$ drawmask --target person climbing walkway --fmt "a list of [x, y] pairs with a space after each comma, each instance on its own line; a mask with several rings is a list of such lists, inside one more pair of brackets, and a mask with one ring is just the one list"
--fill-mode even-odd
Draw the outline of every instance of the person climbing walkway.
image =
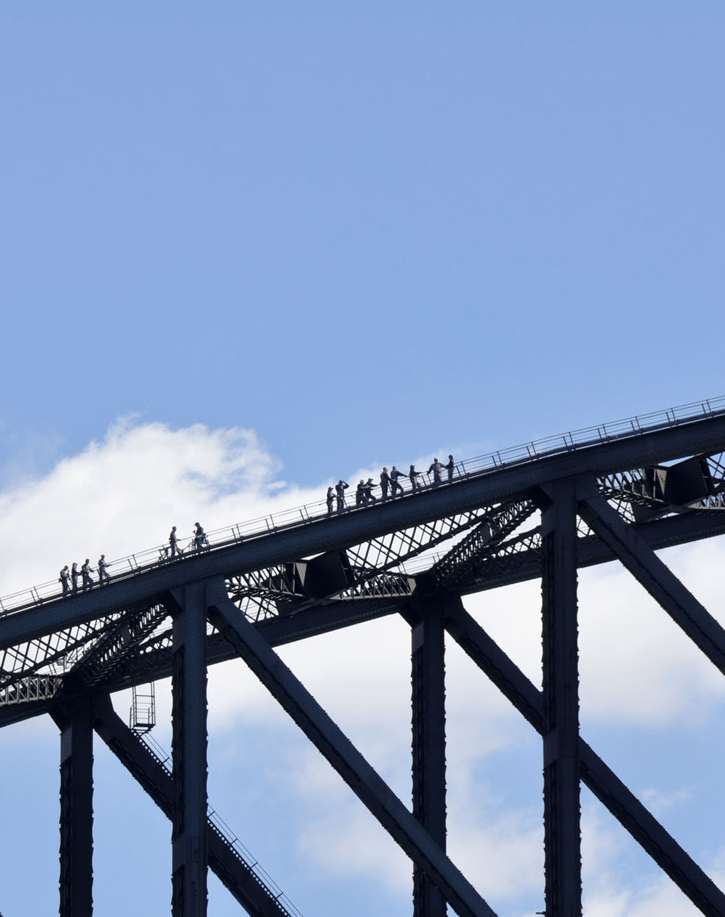
[[428, 469], [428, 474], [433, 473], [433, 479], [432, 483], [435, 488], [442, 483], [441, 474], [443, 467], [436, 456]]
[[105, 559], [105, 554], [102, 554], [99, 559], [98, 562], [99, 586], [110, 582], [111, 578], [108, 572], [108, 565]]
[[383, 502], [387, 501], [390, 482], [390, 478], [387, 467], [385, 465], [380, 475], [381, 499]]
[[342, 512], [346, 508], [345, 491], [349, 486], [347, 482], [342, 479], [340, 479], [335, 487], [336, 497], [336, 508], [338, 513]]
[[365, 501], [365, 505], [371, 504], [375, 504], [377, 501], [375, 495], [371, 492], [377, 485], [374, 484], [372, 478], [368, 478], [367, 482], [363, 486]]
[[184, 553], [179, 549], [178, 545], [177, 526], [173, 525], [169, 535], [169, 544], [168, 557], [173, 558]]
[[411, 483], [411, 488], [413, 493], [417, 492], [421, 488], [418, 482], [418, 478], [421, 473], [415, 470], [415, 465], [411, 464], [409, 470], [408, 477]]
[[92, 571], [90, 564], [89, 558], [87, 558], [81, 568], [82, 582], [82, 586], [83, 592], [93, 587], [93, 579], [91, 575]]
[[391, 468], [390, 476], [391, 488], [391, 499], [395, 498], [397, 490], [399, 490], [402, 497], [404, 493], [403, 487], [398, 478], [407, 477], [403, 472], [399, 471], [395, 465]]
[[365, 488], [365, 484], [361, 478], [356, 488], [355, 501], [355, 505], [358, 507], [364, 506], [366, 503]]
[[445, 466], [447, 471], [448, 483], [452, 483], [455, 467], [453, 456], [449, 453], [448, 460]]
[[203, 528], [198, 521], [197, 523], [196, 521], [193, 536], [196, 553], [200, 553], [204, 547], [208, 548], [209, 546], [208, 540]]

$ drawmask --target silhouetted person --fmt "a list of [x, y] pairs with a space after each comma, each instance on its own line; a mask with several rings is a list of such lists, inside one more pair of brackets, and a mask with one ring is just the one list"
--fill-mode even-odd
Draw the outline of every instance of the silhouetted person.
[[382, 471], [380, 475], [381, 498], [384, 503], [388, 498], [388, 491], [390, 483], [390, 477], [388, 471], [387, 466], [385, 466]]
[[336, 506], [338, 514], [346, 508], [345, 495], [345, 491], [349, 485], [342, 479], [340, 479], [335, 487], [336, 497]]
[[102, 554], [98, 561], [99, 584], [109, 583], [111, 578], [108, 572], [108, 565], [105, 559], [105, 554]]
[[331, 485], [327, 490], [326, 501], [327, 507], [327, 511], [328, 515], [332, 514], [335, 498], [335, 494], [334, 489]]
[[75, 594], [78, 590], [78, 580], [80, 576], [80, 573], [77, 567], [77, 563], [73, 561], [71, 572], [72, 590]]
[[363, 506], [366, 504], [365, 487], [363, 480], [361, 479], [358, 484], [356, 488], [356, 506]]
[[195, 549], [197, 552], [201, 552], [206, 544], [208, 548], [208, 541], [205, 533], [199, 522], [196, 522], [193, 536], [194, 540]]
[[432, 481], [434, 487], [438, 486], [442, 483], [441, 474], [443, 467], [436, 456], [433, 461], [428, 470], [428, 474], [433, 473], [433, 483]]
[[448, 483], [452, 483], [455, 467], [453, 456], [449, 454], [448, 461], [445, 465], [447, 472], [448, 479]]
[[404, 492], [402, 485], [399, 480], [400, 477], [406, 477], [406, 475], [398, 470], [396, 466], [392, 466], [390, 473], [391, 491], [391, 498], [395, 498], [397, 492], [399, 489], [401, 496], [405, 493]]
[[69, 568], [67, 564], [61, 569], [59, 578], [62, 586], [62, 596], [65, 597], [70, 591], [70, 579]]
[[372, 491], [377, 485], [374, 484], [372, 478], [368, 478], [367, 482], [364, 485], [364, 490], [365, 502], [366, 504], [370, 503], [375, 504], [377, 501]]
[[178, 547], [177, 527], [173, 525], [169, 535], [169, 556], [173, 558], [182, 552], [180, 550]]
[[92, 569], [88, 558], [87, 557], [81, 568], [82, 583], [82, 587], [84, 591], [93, 587], [93, 580], [91, 575]]
[[409, 470], [408, 477], [411, 483], [411, 488], [414, 493], [419, 490], [420, 486], [417, 480], [421, 473], [416, 471], [415, 467], [412, 463]]

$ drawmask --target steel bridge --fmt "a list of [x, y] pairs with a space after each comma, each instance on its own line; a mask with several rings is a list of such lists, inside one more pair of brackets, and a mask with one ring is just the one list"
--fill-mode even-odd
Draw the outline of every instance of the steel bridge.
[[[200, 917], [207, 913], [207, 874], [211, 867], [246, 912], [254, 917], [292, 917], [296, 910], [222, 829], [207, 803], [207, 669], [216, 663], [240, 657], [412, 861], [414, 917], [442, 917], [450, 909], [463, 917], [490, 917], [495, 911], [446, 854], [445, 639], [453, 639], [542, 737], [545, 915], [571, 917], [582, 913], [580, 787], [583, 782], [702, 913], [723, 917], [725, 895], [581, 736], [579, 727], [577, 569], [618, 560], [707, 657], [725, 675], [725, 631], [656, 554], [656, 550], [725, 533], [725, 398], [556, 437], [456, 465], [452, 477], [375, 505], [328, 514], [318, 505], [213, 534], [209, 549], [170, 559], [158, 548], [117, 562], [112, 583], [63, 597], [56, 582], [2, 600], [0, 615], [0, 727], [47, 713], [59, 727], [61, 745], [60, 915], [67, 917], [92, 915], [93, 734], [107, 745], [171, 821], [171, 904], [173, 917]], [[275, 647], [388, 615], [400, 615], [411, 629], [412, 805], [399, 799], [276, 653]], [[464, 596], [537, 578], [542, 582], [542, 691], [537, 688], [463, 607]], [[170, 763], [113, 711], [112, 693], [172, 678], [172, 754]]]

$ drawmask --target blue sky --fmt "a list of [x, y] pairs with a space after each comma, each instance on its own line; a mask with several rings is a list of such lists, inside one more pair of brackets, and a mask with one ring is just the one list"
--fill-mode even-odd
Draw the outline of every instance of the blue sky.
[[[259, 4], [221, 0], [210, 4], [4, 3], [0, 9], [0, 293], [3, 305], [0, 424], [0, 594], [55, 576], [60, 565], [89, 550], [115, 557], [162, 541], [173, 518], [186, 530], [199, 513], [209, 529], [323, 496], [328, 481], [449, 452], [466, 457], [550, 434], [723, 394], [720, 339], [723, 277], [724, 9], [717, 3], [562, 4], [551, 10], [532, 3]], [[212, 718], [213, 802], [305, 915], [409, 914], [407, 868], [247, 677], [224, 669]], [[582, 721], [639, 790], [653, 793], [688, 850], [715, 873], [725, 869], [717, 775], [723, 686], [662, 624], [661, 655], [647, 661], [602, 642], [611, 622], [596, 602], [597, 584], [626, 595], [618, 573], [592, 573], [591, 662], [581, 663], [588, 693]], [[504, 917], [522, 917], [540, 909], [540, 749], [527, 730], [460, 659], [449, 666], [460, 698], [450, 726], [469, 738], [450, 765], [460, 778], [450, 806], [462, 816], [451, 836], [491, 905]], [[0, 807], [14, 834], [0, 839], [0, 910], [6, 916], [53, 912], [57, 877], [57, 742], [53, 725], [36, 723], [0, 733], [4, 777]], [[285, 652], [366, 749], [401, 795], [407, 793], [407, 633], [398, 621], [356, 642], [397, 647], [376, 675], [390, 695], [370, 704], [364, 656], [343, 691], [356, 646], [343, 635]], [[169, 829], [136, 787], [98, 749], [97, 912], [114, 916], [122, 888], [142, 917], [168, 908]], [[591, 882], [590, 915], [691, 914], [693, 908], [659, 884], [592, 801], [585, 800]], [[536, 671], [536, 584], [531, 592], [480, 600], [477, 610]], [[707, 574], [723, 555], [718, 541], [675, 555], [691, 584], [704, 584], [711, 612], [722, 612]], [[642, 654], [655, 627], [634, 595], [640, 629], [621, 619]], [[213, 893], [210, 914], [237, 913], [222, 889]], [[529, 623], [516, 628], [501, 623], [508, 601]], [[323, 838], [335, 838], [340, 861], [325, 857]], [[642, 701], [612, 690], [611, 672]], [[472, 731], [469, 718], [491, 727], [496, 739]], [[693, 777], [685, 775], [683, 743], [694, 757]], [[285, 830], [271, 830], [280, 811], [292, 814]], [[508, 868], [533, 877], [518, 890]], [[480, 691], [488, 712], [482, 719], [471, 698]], [[479, 821], [465, 821], [471, 798]], [[381, 711], [391, 709], [378, 743]]]

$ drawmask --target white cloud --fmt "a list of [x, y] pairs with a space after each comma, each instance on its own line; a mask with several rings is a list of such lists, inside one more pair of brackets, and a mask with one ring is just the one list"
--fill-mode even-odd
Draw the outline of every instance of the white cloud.
[[[602, 569], [583, 571], [580, 585], [580, 637], [582, 692], [582, 720], [627, 722], [640, 724], [649, 728], [668, 725], [685, 719], [703, 722], [722, 706], [725, 696], [725, 680], [668, 615], [645, 591], [626, 570], [617, 565], [608, 565]], [[722, 600], [719, 596], [711, 605], [711, 612], [722, 613]], [[713, 569], [709, 559], [703, 557], [701, 573]], [[677, 551], [669, 560], [677, 560]]]
[[47, 476], [0, 495], [0, 547], [4, 561], [0, 589], [3, 596], [36, 583], [56, 580], [61, 565], [90, 556], [93, 564], [101, 552], [112, 560], [165, 542], [172, 524], [176, 524], [182, 537], [190, 537], [194, 523], [198, 518], [208, 531], [319, 499], [320, 492], [303, 491], [275, 480], [280, 465], [259, 442], [254, 432], [241, 429], [213, 430], [201, 425], [175, 431], [161, 424], [132, 425], [120, 423], [111, 428], [103, 441], [90, 444], [83, 452], [60, 462]]
[[683, 787], [671, 792], [665, 792], [656, 787], [652, 787], [643, 789], [639, 794], [642, 801], [653, 814], [657, 816], [668, 810], [688, 802], [692, 799], [693, 793], [691, 787]]
[[[618, 562], [579, 571], [579, 662], [582, 724], [618, 723], [640, 725], [649, 729], [667, 727], [683, 721], [704, 723], [721, 711], [725, 700], [725, 679], [655, 601]], [[541, 686], [541, 583], [531, 582], [466, 598], [465, 603], [478, 620], [535, 685]], [[725, 598], [711, 572], [725, 565], [725, 539], [714, 539], [704, 544], [690, 545], [667, 551], [662, 558], [686, 584], [698, 587], [705, 607], [717, 618], [725, 621]]]

